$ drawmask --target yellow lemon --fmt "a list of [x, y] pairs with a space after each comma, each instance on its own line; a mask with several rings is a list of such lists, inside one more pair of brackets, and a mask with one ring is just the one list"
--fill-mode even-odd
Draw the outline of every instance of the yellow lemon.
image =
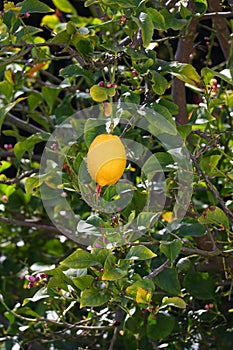
[[126, 153], [125, 148], [122, 142], [118, 136], [110, 134], [100, 134], [93, 140], [89, 148], [87, 156], [87, 163], [88, 171], [92, 179], [101, 187], [107, 185], [115, 184], [121, 177], [123, 173], [126, 166]]

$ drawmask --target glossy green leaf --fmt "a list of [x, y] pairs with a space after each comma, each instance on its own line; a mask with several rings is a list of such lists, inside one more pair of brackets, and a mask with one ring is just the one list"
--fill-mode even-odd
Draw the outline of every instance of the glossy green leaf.
[[[173, 120], [167, 119], [168, 114], [166, 113], [164, 117], [160, 112], [154, 111], [155, 112], [149, 111], [145, 116], [149, 123], [149, 130], [155, 135], [159, 135], [164, 133], [170, 135], [177, 135], [177, 130]], [[159, 106], [159, 107], [161, 111], [162, 107], [165, 112], [166, 108], [162, 106]]]
[[172, 262], [174, 262], [175, 258], [179, 255], [180, 252], [182, 247], [182, 243], [181, 240], [175, 239], [173, 241], [169, 242], [162, 242], [160, 245], [160, 251]]
[[208, 7], [208, 3], [207, 0], [194, 0], [195, 5], [196, 9], [195, 7], [195, 12], [202, 14], [205, 13]]
[[91, 287], [92, 284], [94, 280], [94, 277], [90, 275], [85, 275], [83, 276], [75, 277], [71, 277], [73, 284], [79, 289], [83, 291], [84, 290], [87, 288]]
[[20, 141], [15, 144], [14, 149], [15, 156], [16, 156], [18, 160], [22, 160], [21, 159], [25, 153], [25, 152], [29, 152], [30, 155], [30, 153], [36, 144], [37, 144], [44, 141], [48, 141], [50, 134], [48, 133], [44, 133], [40, 132], [42, 133], [37, 133], [31, 136], [23, 141]]
[[0, 107], [0, 133], [1, 131], [2, 125], [4, 121], [6, 116], [10, 111], [13, 108], [20, 102], [26, 98], [24, 96], [23, 98], [19, 98], [14, 101], [15, 102], [10, 103], [3, 107]]
[[96, 288], [87, 288], [89, 289], [84, 289], [81, 294], [80, 303], [80, 308], [87, 307], [85, 306], [97, 307], [102, 305], [108, 302], [110, 297], [110, 293], [107, 291], [103, 291]]
[[218, 72], [214, 70], [207, 67], [205, 67], [201, 70], [201, 74], [203, 77], [205, 84], [210, 84], [211, 79], [215, 77], [217, 77], [228, 83], [232, 85], [233, 83], [233, 74], [232, 69], [225, 69], [220, 72]]
[[55, 290], [63, 289], [63, 290], [68, 292], [69, 290], [68, 286], [70, 283], [69, 279], [63, 272], [60, 268], [56, 268], [50, 271], [49, 270], [49, 274], [53, 276], [51, 277], [50, 278], [48, 284], [48, 289], [57, 289]]
[[164, 18], [165, 24], [165, 28], [166, 30], [172, 28], [170, 29], [176, 30], [180, 30], [184, 28], [187, 24], [187, 20], [182, 18], [178, 18], [173, 15], [175, 14], [170, 13], [168, 10], [164, 9], [160, 11], [160, 13]]
[[101, 1], [99, 0], [87, 0], [86, 2], [85, 0], [84, 6], [87, 7], [97, 3]]
[[47, 291], [47, 287], [43, 287], [39, 289], [34, 295], [34, 296], [27, 298], [24, 299], [22, 306], [26, 305], [29, 302], [36, 302], [42, 299], [48, 298], [49, 296], [48, 292]]
[[152, 315], [149, 316], [147, 326], [147, 334], [150, 339], [157, 340], [166, 338], [170, 334], [171, 334], [174, 328], [175, 324], [175, 318], [168, 313], [166, 312], [160, 311], [156, 314], [156, 318], [154, 320]]
[[180, 284], [179, 282], [177, 273], [175, 268], [168, 268], [164, 270], [163, 271], [153, 278], [153, 280], [158, 287], [165, 291], [170, 295], [172, 295], [176, 296], [180, 294], [181, 290]]
[[219, 162], [222, 157], [222, 155], [216, 154], [208, 156], [206, 156], [202, 157], [199, 164], [201, 168], [205, 173], [207, 175], [211, 177], [212, 176], [216, 176], [214, 175], [218, 174], [218, 170], [216, 169]]
[[0, 82], [0, 93], [4, 94], [8, 100], [10, 100], [12, 93], [13, 89], [13, 85], [9, 82], [5, 80], [1, 81]]
[[152, 87], [154, 92], [158, 95], [163, 95], [165, 93], [168, 82], [167, 81], [161, 74], [155, 71], [151, 71], [153, 84]]
[[135, 245], [137, 246], [132, 246], [127, 254], [125, 259], [130, 260], [142, 260], [151, 259], [156, 256], [156, 254], [148, 248], [146, 246], [140, 245]]
[[184, 281], [184, 286], [189, 293], [194, 297], [198, 299], [206, 300], [210, 299], [210, 300], [214, 299], [214, 289], [215, 287], [214, 282], [207, 272], [190, 272], [185, 276]]
[[118, 267], [115, 256], [113, 254], [109, 254], [105, 262], [104, 267], [104, 272], [102, 278], [102, 280], [106, 280], [113, 281], [120, 279], [126, 275], [127, 274], [127, 270], [124, 270]]
[[60, 70], [59, 75], [65, 78], [77, 77], [82, 76], [87, 79], [88, 82], [92, 82], [94, 77], [92, 72], [88, 70], [84, 69], [80, 67], [76, 64], [72, 64]]
[[57, 9], [65, 13], [71, 13], [75, 15], [76, 13], [77, 15], [77, 11], [76, 10], [68, 0], [52, 0], [53, 3]]
[[187, 304], [186, 303], [184, 300], [179, 297], [164, 297], [162, 300], [162, 307], [165, 306], [172, 306], [178, 308], [185, 309]]
[[38, 0], [24, 0], [16, 5], [21, 7], [20, 13], [22, 14], [29, 13], [46, 13], [55, 11], [42, 2]]
[[211, 207], [205, 211], [206, 213], [205, 217], [204, 215], [203, 215], [199, 217], [198, 221], [202, 224], [209, 224], [214, 225], [221, 226], [228, 229], [230, 227], [228, 219], [224, 211], [221, 209], [215, 206], [213, 206]]
[[0, 163], [0, 173], [9, 168], [10, 166], [11, 168], [11, 163], [7, 161], [1, 160]]
[[179, 225], [178, 229], [176, 230], [176, 234], [179, 236], [183, 237], [187, 236], [198, 237], [202, 236], [206, 234], [206, 228], [199, 222], [195, 219], [189, 218], [185, 218]]
[[40, 183], [40, 182], [39, 178], [35, 176], [31, 176], [31, 177], [26, 178], [25, 183], [25, 190], [27, 194], [31, 195], [33, 191], [35, 188], [39, 187]]
[[146, 11], [147, 13], [150, 17], [153, 23], [154, 28], [158, 30], [164, 30], [165, 28], [165, 21], [163, 15], [157, 10], [155, 8], [149, 7]]
[[114, 6], [117, 8], [127, 8], [127, 9], [131, 8], [135, 8], [139, 6], [140, 0], [127, 0], [127, 2], [124, 0], [102, 0], [102, 2], [106, 5], [111, 7]]
[[152, 40], [153, 35], [154, 31], [154, 26], [151, 17], [146, 13], [145, 12], [141, 12], [139, 15], [139, 17], [133, 17], [133, 19], [139, 27], [140, 29], [141, 27], [142, 34], [142, 38], [144, 47], [146, 47], [149, 45]]
[[49, 107], [49, 112], [52, 113], [53, 108], [57, 100], [57, 98], [62, 89], [60, 87], [56, 88], [47, 86], [43, 86], [42, 89], [42, 93], [43, 97], [48, 105]]
[[99, 261], [96, 255], [90, 253], [80, 248], [78, 248], [78, 249], [61, 262], [61, 264], [69, 268], [86, 268], [100, 264], [99, 263]]
[[201, 79], [200, 75], [199, 75], [194, 67], [190, 64], [181, 63], [177, 62], [173, 62], [169, 64], [169, 70], [168, 68], [169, 73], [173, 75], [184, 82], [189, 84], [192, 85], [197, 85], [200, 83]]

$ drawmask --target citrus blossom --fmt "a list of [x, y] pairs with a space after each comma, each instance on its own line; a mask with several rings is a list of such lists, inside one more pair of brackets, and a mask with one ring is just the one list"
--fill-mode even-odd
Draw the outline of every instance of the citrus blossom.
[[87, 156], [87, 163], [88, 171], [91, 177], [98, 185], [102, 187], [102, 186], [114, 184], [119, 180], [123, 173], [126, 165], [126, 153], [125, 148], [122, 142], [118, 136], [110, 134], [100, 134], [93, 140], [89, 148]]

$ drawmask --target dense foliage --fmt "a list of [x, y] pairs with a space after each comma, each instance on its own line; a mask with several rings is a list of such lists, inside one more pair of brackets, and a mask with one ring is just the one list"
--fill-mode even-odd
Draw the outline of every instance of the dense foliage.
[[[2, 350], [92, 349], [231, 349], [233, 341], [232, 294], [233, 278], [232, 235], [232, 202], [233, 92], [232, 1], [204, 0], [88, 0], [84, 2], [78, 0], [24, 1], [4, 1], [0, 19], [0, 240], [1, 247], [0, 284], [0, 342]], [[119, 135], [127, 150], [127, 166], [122, 179], [116, 184], [100, 188], [91, 180], [86, 168], [86, 157], [89, 145], [96, 135], [107, 132]]]

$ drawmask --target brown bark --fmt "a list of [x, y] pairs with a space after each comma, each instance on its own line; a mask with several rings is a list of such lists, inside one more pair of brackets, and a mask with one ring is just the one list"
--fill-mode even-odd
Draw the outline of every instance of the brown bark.
[[[216, 30], [216, 34], [221, 48], [226, 61], [231, 60], [232, 63], [232, 56], [230, 59], [230, 41], [231, 43], [230, 33], [228, 28], [226, 19], [218, 16], [213, 16], [212, 20], [214, 29]], [[209, 0], [209, 10], [213, 12], [221, 12], [222, 10], [219, 0]]]
[[[183, 63], [189, 63], [190, 57], [196, 33], [196, 30], [198, 22], [198, 18], [193, 17], [190, 22], [188, 28], [185, 28], [185, 33], [183, 33], [184, 37], [179, 40], [176, 52], [174, 57], [176, 61]], [[177, 125], [187, 124], [188, 120], [186, 105], [186, 98], [185, 83], [176, 78], [174, 78], [172, 86], [172, 92], [173, 102], [177, 104], [179, 108], [179, 112], [176, 117], [176, 121]], [[194, 4], [192, 0], [190, 0], [188, 6], [190, 10], [194, 10]]]

